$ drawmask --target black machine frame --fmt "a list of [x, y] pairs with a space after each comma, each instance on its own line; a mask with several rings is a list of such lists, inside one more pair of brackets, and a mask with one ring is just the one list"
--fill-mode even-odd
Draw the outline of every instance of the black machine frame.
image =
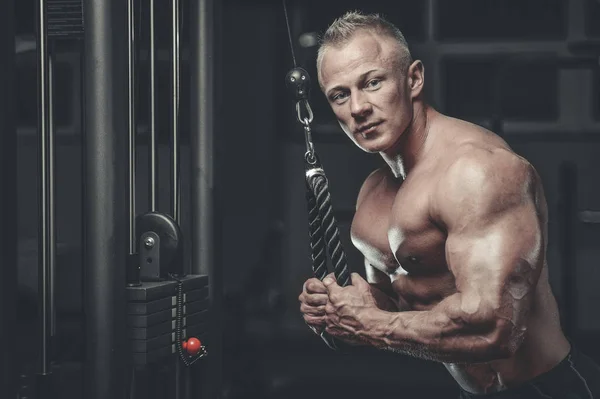
[[0, 397], [15, 397], [17, 392], [17, 375], [14, 366], [16, 356], [14, 343], [17, 337], [15, 331], [16, 317], [17, 275], [17, 215], [15, 211], [17, 204], [17, 159], [16, 150], [17, 146], [16, 123], [14, 115], [14, 103], [13, 99], [15, 70], [15, 23], [13, 18], [15, 7], [15, 0], [8, 0], [2, 3], [2, 13], [0, 13], [0, 71], [0, 122], [0, 224], [0, 254], [0, 342], [2, 355], [0, 363]]
[[[82, 120], [83, 202], [82, 206], [84, 335], [83, 397], [94, 399], [129, 397], [131, 390], [131, 342], [126, 309], [132, 295], [126, 282], [130, 281], [131, 260], [136, 251], [135, 156], [137, 129], [135, 112], [136, 46], [134, 9], [142, 4], [135, 0], [82, 0], [68, 1], [36, 0], [38, 91], [38, 125], [37, 129], [39, 217], [38, 232], [39, 324], [38, 337], [39, 357], [36, 363], [36, 397], [51, 396], [53, 381], [53, 341], [55, 333], [54, 281], [56, 256], [55, 193], [55, 148], [52, 55], [52, 36], [77, 36], [82, 45]], [[215, 19], [219, 12], [214, 0], [190, 1], [190, 13], [183, 15], [190, 27], [189, 77], [192, 87], [189, 98], [180, 99], [179, 83], [181, 63], [179, 17], [180, 0], [173, 0], [172, 55], [172, 165], [172, 219], [180, 222], [179, 115], [180, 101], [190, 105], [189, 119], [191, 158], [190, 188], [191, 206], [190, 259], [185, 273], [205, 280], [210, 319], [219, 313], [214, 304], [219, 302], [214, 276], [216, 272], [213, 237], [213, 206], [214, 63]], [[1, 397], [16, 397], [18, 392], [15, 341], [17, 269], [17, 189], [17, 135], [13, 107], [15, 52], [14, 0], [8, 0], [3, 6], [0, 40], [1, 68], [0, 158], [2, 243], [0, 262], [0, 281], [2, 285], [0, 315], [3, 349]], [[209, 395], [220, 379], [218, 363], [221, 349], [216, 324], [209, 320], [210, 337], [209, 355], [195, 369], [182, 369], [179, 361], [172, 362], [177, 368], [175, 397], [184, 398], [200, 391]], [[56, 27], [48, 19], [50, 6], [55, 13], [62, 6], [81, 8], [81, 26]], [[156, 195], [156, 189], [150, 189], [149, 194]], [[152, 86], [157, 76], [151, 75]]]

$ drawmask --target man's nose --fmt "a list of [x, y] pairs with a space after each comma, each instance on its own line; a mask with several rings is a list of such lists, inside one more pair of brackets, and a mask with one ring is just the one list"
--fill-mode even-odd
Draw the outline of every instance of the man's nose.
[[351, 114], [353, 118], [362, 118], [368, 115], [372, 110], [371, 104], [369, 103], [367, 98], [361, 93], [357, 93], [351, 97]]

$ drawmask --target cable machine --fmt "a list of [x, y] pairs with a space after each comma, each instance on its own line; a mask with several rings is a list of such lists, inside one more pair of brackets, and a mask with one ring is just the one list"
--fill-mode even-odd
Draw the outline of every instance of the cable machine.
[[[55, 297], [56, 249], [55, 140], [53, 74], [55, 46], [60, 41], [76, 41], [81, 52], [82, 88], [82, 141], [83, 213], [82, 217], [84, 330], [83, 383], [82, 397], [93, 399], [124, 398], [188, 398], [199, 389], [191, 382], [198, 380], [194, 364], [208, 356], [211, 340], [209, 332], [213, 291], [209, 275], [214, 270], [212, 249], [212, 180], [205, 177], [212, 177], [212, 125], [208, 116], [212, 111], [212, 61], [204, 59], [212, 38], [212, 0], [193, 2], [190, 18], [191, 34], [191, 79], [196, 88], [189, 99], [194, 110], [190, 125], [192, 164], [191, 199], [191, 236], [184, 237], [181, 224], [181, 39], [182, 5], [180, 0], [171, 1], [170, 30], [170, 207], [168, 213], [159, 211], [157, 161], [159, 148], [156, 119], [156, 30], [158, 21], [154, 1], [120, 0], [37, 0], [38, 140], [39, 203], [38, 250], [39, 357], [35, 369], [34, 398], [54, 398], [56, 393], [55, 363], [56, 311]], [[138, 132], [138, 87], [142, 84], [150, 86], [149, 106], [151, 121], [148, 135], [149, 209], [140, 213], [136, 205], [136, 155]], [[149, 82], [142, 82], [138, 77], [140, 45], [138, 36], [143, 6], [150, 9]], [[186, 263], [183, 245], [191, 246], [191, 261]], [[20, 396], [33, 397], [29, 389]]]

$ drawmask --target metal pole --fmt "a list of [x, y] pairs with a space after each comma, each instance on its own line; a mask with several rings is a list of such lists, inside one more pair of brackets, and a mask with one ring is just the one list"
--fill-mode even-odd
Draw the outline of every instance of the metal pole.
[[[180, 90], [180, 44], [179, 40], [180, 30], [180, 4], [179, 0], [172, 0], [171, 48], [172, 52], [171, 57], [171, 87], [172, 91], [171, 112], [171, 193], [171, 214], [174, 220], [179, 224], [181, 223], [180, 216], [180, 174], [179, 155], [180, 151], [179, 144]], [[189, 399], [191, 392], [181, 385], [184, 380], [186, 383], [189, 378], [184, 379], [181, 361], [177, 358], [175, 366], [175, 399]]]
[[221, 358], [220, 329], [218, 319], [221, 307], [220, 290], [220, 273], [215, 265], [213, 227], [214, 204], [213, 170], [214, 104], [214, 72], [215, 58], [214, 54], [215, 26], [215, 0], [198, 0], [191, 2], [190, 29], [191, 33], [190, 44], [191, 56], [190, 63], [191, 79], [190, 118], [191, 162], [191, 240], [194, 244], [191, 249], [192, 273], [208, 275], [211, 307], [210, 356], [206, 357], [207, 373], [202, 389], [203, 393], [208, 390], [206, 397], [218, 397], [221, 384]]
[[128, 368], [128, 352], [126, 326], [126, 261], [128, 249], [127, 240], [127, 158], [127, 63], [127, 42], [122, 38], [127, 36], [127, 3], [120, 0], [84, 0], [85, 50], [85, 125], [84, 200], [85, 218], [84, 227], [85, 303], [85, 334], [86, 340], [84, 374], [84, 398], [89, 399], [120, 399], [125, 397], [127, 390], [125, 382]]
[[578, 323], [578, 293], [576, 281], [577, 281], [577, 231], [576, 226], [578, 222], [578, 203], [577, 168], [574, 163], [565, 161], [561, 164], [559, 170], [559, 183], [561, 196], [560, 203], [561, 210], [560, 215], [560, 253], [562, 260], [562, 281], [563, 327], [568, 336], [572, 338], [577, 333]]
[[213, 116], [214, 111], [213, 96], [213, 64], [214, 60], [213, 51], [213, 0], [192, 1], [191, 20], [192, 37], [190, 42], [191, 50], [191, 113], [190, 134], [191, 138], [192, 214], [192, 235], [191, 240], [194, 244], [192, 248], [192, 274], [211, 274], [209, 269], [213, 264], [213, 137], [214, 133]]
[[[39, 367], [40, 385], [45, 385], [42, 380], [51, 373], [50, 344], [52, 328], [50, 277], [52, 228], [51, 224], [50, 167], [49, 96], [49, 61], [46, 2], [45, 0], [38, 0], [36, 9], [37, 13], [37, 45], [38, 101], [38, 220], [38, 293], [40, 346]], [[39, 388], [44, 391], [43, 387]]]
[[0, 350], [2, 354], [0, 358], [0, 398], [15, 398], [17, 394], [17, 364], [15, 356], [15, 340], [17, 284], [17, 140], [15, 122], [14, 90], [15, 70], [15, 29], [14, 14], [15, 0], [3, 0], [0, 16], [0, 80], [0, 139], [0, 186], [2, 190], [0, 197], [0, 252]]
[[172, 116], [171, 139], [171, 149], [172, 153], [171, 160], [171, 181], [172, 185], [171, 194], [171, 213], [174, 220], [180, 223], [180, 191], [179, 140], [180, 92], [180, 44], [179, 40], [180, 30], [180, 22], [179, 18], [180, 8], [180, 4], [179, 0], [172, 0], [172, 55], [171, 59], [172, 63], [171, 67], [172, 87]]
[[157, 144], [158, 140], [157, 135], [157, 125], [158, 111], [156, 101], [156, 65], [155, 20], [155, 7], [154, 0], [149, 0], [150, 16], [150, 47], [149, 51], [150, 57], [149, 61], [150, 69], [150, 129], [149, 152], [149, 191], [150, 211], [157, 211], [157, 206], [158, 175], [157, 172]]
[[54, 86], [53, 82], [54, 78], [54, 63], [52, 51], [50, 51], [48, 58], [48, 161], [48, 197], [48, 206], [49, 208], [48, 219], [49, 275], [49, 281], [48, 286], [50, 322], [49, 320], [51, 338], [56, 336], [56, 315], [55, 292], [56, 260], [56, 251], [57, 247], [56, 238], [56, 214], [55, 197], [56, 199], [55, 180], [56, 167], [55, 158], [55, 135], [54, 112]]
[[136, 208], [136, 180], [135, 176], [136, 170], [136, 131], [137, 129], [135, 107], [136, 95], [135, 97], [136, 81], [135, 68], [136, 68], [135, 45], [135, 0], [127, 0], [128, 26], [128, 103], [128, 150], [129, 156], [128, 160], [129, 180], [129, 254], [136, 254], [136, 232], [135, 228]]

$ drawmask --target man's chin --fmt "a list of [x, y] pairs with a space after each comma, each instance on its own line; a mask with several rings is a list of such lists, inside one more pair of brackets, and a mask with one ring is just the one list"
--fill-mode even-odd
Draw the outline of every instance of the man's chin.
[[362, 146], [360, 147], [364, 152], [374, 154], [381, 152], [382, 151], [378, 148], [375, 148], [367, 146]]
[[359, 142], [358, 141], [358, 145], [364, 152], [371, 153], [379, 153], [385, 151], [387, 148], [386, 143], [379, 139], [373, 138], [375, 139], [370, 140], [368, 139], [364, 139]]

